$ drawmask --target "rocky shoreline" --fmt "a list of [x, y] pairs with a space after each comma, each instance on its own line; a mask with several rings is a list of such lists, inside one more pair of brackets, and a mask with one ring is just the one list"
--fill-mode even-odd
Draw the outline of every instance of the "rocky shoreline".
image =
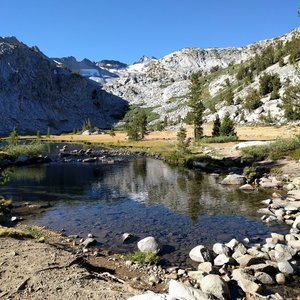
[[[279, 179], [275, 176], [264, 176], [256, 180], [254, 185], [247, 183], [247, 177], [235, 174], [230, 174], [220, 183], [234, 185], [245, 190], [251, 191], [258, 187], [265, 188], [284, 188], [288, 190], [287, 195], [283, 196], [277, 193], [273, 193], [271, 198], [263, 201], [266, 207], [258, 210], [262, 215], [262, 222], [283, 222], [290, 226], [290, 232], [284, 235], [274, 232], [266, 239], [264, 243], [248, 244], [251, 237], [246, 238], [242, 241], [232, 240], [227, 243], [216, 243], [210, 250], [204, 245], [197, 245], [190, 251], [189, 256], [198, 265], [197, 269], [183, 269], [178, 266], [166, 268], [155, 265], [141, 265], [125, 259], [111, 255], [93, 247], [96, 241], [92, 235], [80, 240], [78, 236], [61, 237], [65, 246], [71, 247], [77, 256], [83, 257], [87, 261], [92, 260], [97, 269], [97, 261], [98, 257], [105, 261], [113, 261], [115, 270], [123, 269], [122, 279], [108, 275], [110, 281], [128, 285], [135, 288], [134, 292], [126, 294], [129, 300], [183, 299], [187, 300], [208, 299], [295, 299], [300, 295], [299, 281], [300, 267], [300, 191], [297, 178], [283, 178]], [[109, 164], [137, 157], [127, 152], [121, 152], [117, 150], [68, 150], [67, 146], [60, 149], [56, 158], [43, 157], [46, 161], [38, 160], [37, 163], [54, 161], [67, 163], [74, 162], [88, 163], [97, 161]], [[151, 247], [140, 247], [141, 241], [136, 246], [140, 251], [158, 253], [160, 247], [153, 237], [148, 237], [152, 242]], [[19, 157], [15, 163], [21, 165], [32, 163], [32, 158]], [[30, 285], [28, 280], [20, 291], [30, 291]], [[116, 293], [112, 299], [128, 299], [123, 297], [118, 298]], [[150, 291], [145, 294], [135, 295], [141, 292]], [[35, 299], [34, 291], [30, 299]], [[5, 297], [10, 293], [2, 292]], [[10, 222], [18, 221], [16, 218]], [[101, 271], [96, 274], [106, 273]], [[135, 275], [126, 276], [132, 273]]]

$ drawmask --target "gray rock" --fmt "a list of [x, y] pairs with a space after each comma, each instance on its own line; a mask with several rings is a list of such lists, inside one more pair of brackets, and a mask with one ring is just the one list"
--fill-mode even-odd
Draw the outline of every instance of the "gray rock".
[[189, 271], [188, 274], [189, 278], [190, 278], [197, 281], [198, 283], [202, 283], [201, 282], [205, 275], [204, 275], [202, 271]]
[[230, 295], [229, 290], [227, 284], [220, 276], [212, 274], [211, 274], [204, 277], [201, 282], [201, 290], [206, 293], [212, 295], [218, 299], [223, 300], [230, 299]]
[[169, 284], [169, 296], [171, 299], [175, 299], [194, 300], [209, 300], [210, 298], [209, 296], [200, 290], [190, 287], [184, 284], [174, 280], [171, 280]]
[[127, 233], [123, 233], [122, 236], [122, 241], [124, 242], [131, 239], [133, 236], [132, 234], [125, 232]]
[[266, 215], [270, 215], [274, 216], [275, 215], [274, 212], [270, 211], [270, 209], [268, 208], [261, 208], [257, 210], [257, 213]]
[[139, 241], [137, 244], [138, 249], [142, 252], [147, 253], [147, 252], [151, 253], [158, 254], [160, 250], [159, 244], [157, 242], [154, 237], [150, 236], [151, 237], [147, 237]]
[[292, 226], [293, 228], [300, 229], [300, 214], [295, 220]]
[[219, 254], [214, 260], [214, 265], [217, 266], [224, 266], [222, 265], [228, 264], [232, 265], [236, 264], [235, 260], [233, 258], [229, 257], [224, 254]]
[[273, 279], [269, 274], [262, 272], [256, 272], [255, 275], [254, 275], [257, 280], [263, 284], [270, 285], [274, 284], [275, 283]]
[[158, 284], [160, 282], [160, 278], [156, 275], [155, 274], [151, 274], [148, 279], [149, 282], [154, 284]]
[[97, 157], [89, 157], [91, 158], [86, 158], [81, 161], [84, 163], [96, 162], [97, 161]]
[[285, 236], [282, 234], [275, 233], [271, 233], [271, 237], [274, 238], [275, 238], [279, 241], [283, 241], [282, 242], [285, 240]]
[[276, 273], [275, 279], [277, 283], [281, 285], [285, 285], [286, 281], [286, 278], [284, 274], [282, 273], [278, 273], [277, 275]]
[[300, 240], [292, 240], [288, 242], [288, 245], [294, 249], [298, 251], [300, 251]]
[[288, 197], [294, 200], [300, 200], [300, 190], [290, 190], [292, 191], [288, 191], [287, 196], [288, 194]]
[[204, 263], [200, 263], [198, 266], [198, 270], [209, 274], [212, 270], [212, 266], [213, 267], [211, 262], [202, 262]]
[[287, 261], [282, 261], [278, 262], [278, 268], [280, 272], [286, 275], [289, 275], [294, 273], [294, 270], [290, 263]]
[[293, 190], [295, 187], [296, 186], [292, 183], [288, 183], [285, 187], [288, 191]]
[[[262, 188], [277, 188], [279, 185], [279, 183], [275, 182], [261, 182], [260, 185]], [[280, 184], [282, 184], [281, 182]]]
[[201, 263], [202, 262], [207, 262], [211, 261], [211, 256], [208, 249], [202, 245], [199, 245], [195, 247], [189, 252], [189, 256], [193, 261]]
[[246, 279], [242, 278], [241, 280], [237, 282], [240, 288], [246, 293], [256, 294], [257, 293], [261, 290], [261, 286], [255, 282], [254, 281], [250, 281]]
[[240, 191], [241, 190], [253, 191], [254, 189], [254, 187], [253, 186], [249, 184], [246, 184], [239, 187]]
[[234, 174], [229, 174], [231, 175], [227, 175], [221, 182], [221, 184], [226, 185], [244, 185], [246, 181], [246, 180], [245, 176]]
[[256, 293], [260, 291], [261, 290], [261, 286], [256, 283], [255, 282], [255, 277], [245, 273], [240, 269], [235, 269], [234, 271], [233, 269], [232, 276], [233, 280], [236, 280], [238, 284], [245, 293]]
[[246, 254], [236, 259], [237, 263], [243, 268], [247, 266], [250, 266], [256, 264], [260, 264], [265, 262], [265, 258], [261, 257], [254, 257], [248, 254]]
[[128, 300], [172, 300], [168, 295], [162, 294], [156, 294], [152, 292], [149, 292], [144, 294], [135, 296], [128, 298]]
[[228, 243], [224, 244], [232, 250], [235, 250], [235, 247], [240, 243], [235, 239], [230, 240]]
[[234, 250], [236, 251], [234, 252], [238, 252], [242, 254], [246, 254], [247, 250], [247, 248], [241, 243], [239, 243], [235, 248]]
[[275, 260], [278, 262], [283, 261], [287, 261], [291, 259], [292, 259], [292, 255], [288, 252], [284, 252], [276, 251], [274, 253]]
[[87, 248], [96, 244], [97, 243], [96, 239], [92, 238], [88, 238], [84, 240], [83, 243], [82, 243], [85, 248]]
[[225, 254], [226, 256], [230, 256], [231, 254], [231, 249], [227, 246], [223, 244], [219, 243], [215, 243], [213, 246], [213, 249], [214, 253], [218, 255], [219, 254]]

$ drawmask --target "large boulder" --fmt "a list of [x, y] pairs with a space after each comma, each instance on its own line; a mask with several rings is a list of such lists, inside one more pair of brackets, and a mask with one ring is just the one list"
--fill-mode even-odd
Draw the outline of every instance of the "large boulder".
[[137, 244], [138, 249], [142, 252], [146, 253], [148, 252], [156, 254], [159, 253], [160, 249], [159, 245], [155, 239], [154, 237], [150, 236], [139, 241]]
[[204, 262], [209, 262], [212, 260], [211, 257], [210, 253], [208, 249], [202, 245], [199, 245], [195, 247], [189, 252], [189, 256], [193, 261], [201, 263]]
[[226, 282], [218, 275], [211, 274], [204, 277], [201, 282], [201, 290], [206, 293], [212, 295], [217, 298], [217, 299], [222, 300], [230, 299], [230, 295], [228, 287]]
[[241, 175], [235, 174], [229, 174], [231, 175], [227, 175], [221, 182], [221, 184], [226, 185], [244, 185], [246, 182], [246, 177]]
[[206, 300], [211, 299], [208, 295], [201, 291], [201, 290], [190, 287], [184, 284], [174, 280], [171, 280], [169, 286], [169, 296], [171, 299], [175, 299], [194, 300]]

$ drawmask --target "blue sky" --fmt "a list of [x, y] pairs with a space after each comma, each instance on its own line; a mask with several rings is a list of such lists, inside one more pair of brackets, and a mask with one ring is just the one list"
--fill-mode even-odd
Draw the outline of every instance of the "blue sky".
[[136, 61], [143, 55], [160, 57], [185, 47], [219, 47], [240, 46], [263, 39], [279, 36], [295, 28], [300, 26], [300, 19], [297, 14], [297, 10], [300, 5], [300, 1], [289, 0], [186, 0], [63, 0], [0, 0], [0, 36], [15, 36], [21, 41], [31, 46], [36, 45], [49, 57], [74, 56], [78, 59], [88, 58], [97, 61], [103, 59], [114, 59], [129, 63]]

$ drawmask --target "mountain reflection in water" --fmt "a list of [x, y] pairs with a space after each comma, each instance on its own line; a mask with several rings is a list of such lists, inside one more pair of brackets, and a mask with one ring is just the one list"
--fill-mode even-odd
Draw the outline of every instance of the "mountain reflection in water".
[[21, 201], [41, 203], [50, 203], [52, 207], [40, 215], [34, 217], [27, 222], [48, 226], [55, 229], [65, 229], [68, 234], [78, 234], [85, 235], [90, 232], [96, 235], [101, 247], [120, 252], [131, 251], [136, 248], [136, 243], [122, 244], [120, 236], [123, 232], [129, 232], [140, 238], [150, 235], [155, 236], [163, 245], [167, 245], [163, 251], [163, 258], [169, 261], [185, 264], [189, 250], [198, 244], [212, 245], [216, 241], [224, 242], [234, 237], [241, 238], [246, 236], [262, 238], [266, 237], [270, 230], [285, 230], [284, 226], [280, 229], [277, 224], [270, 228], [261, 222], [256, 212], [261, 205], [260, 201], [268, 197], [269, 193], [257, 192], [245, 193], [234, 188], [220, 185], [217, 177], [193, 170], [174, 168], [158, 160], [147, 158], [142, 158], [126, 162], [122, 162], [115, 165], [71, 163], [67, 164], [59, 163], [37, 166], [30, 166], [15, 168], [12, 173], [10, 181], [4, 186], [0, 186], [0, 193], [16, 202]]

